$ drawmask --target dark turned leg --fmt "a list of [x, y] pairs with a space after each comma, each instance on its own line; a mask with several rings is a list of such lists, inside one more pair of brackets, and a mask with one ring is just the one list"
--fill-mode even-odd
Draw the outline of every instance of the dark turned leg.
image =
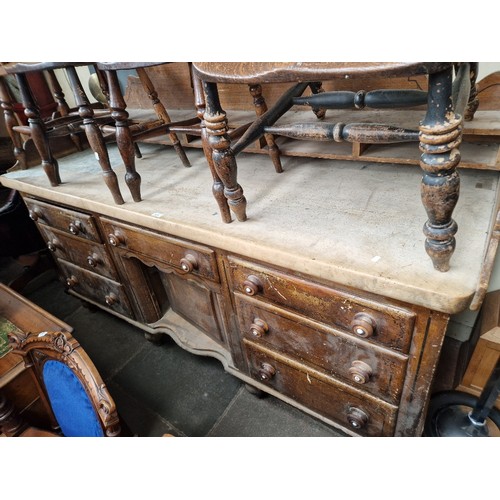
[[13, 129], [17, 124], [18, 126], [17, 120], [13, 111], [11, 94], [4, 79], [0, 77], [0, 106], [3, 110], [5, 123], [9, 136], [12, 141], [14, 147], [13, 149], [13, 153], [17, 163], [10, 170], [15, 170], [19, 169], [23, 170], [27, 168], [26, 157], [26, 153], [24, 149], [21, 135]]
[[[324, 92], [324, 89], [322, 87], [322, 82], [311, 82], [309, 85], [310, 89], [313, 94], [319, 94]], [[312, 110], [318, 119], [323, 120], [326, 114], [326, 109], [316, 108], [313, 107]]]
[[470, 63], [470, 82], [471, 86], [468, 103], [464, 115], [464, 120], [469, 121], [473, 120], [475, 112], [477, 111], [479, 105], [478, 92], [476, 82], [478, 71], [478, 63]]
[[203, 117], [205, 112], [205, 102], [200, 80], [193, 75], [192, 76], [193, 88], [198, 119], [200, 119], [202, 145], [205, 157], [209, 166], [213, 178], [212, 193], [219, 207], [219, 209], [223, 222], [227, 223], [231, 222], [231, 216], [229, 206], [226, 198], [224, 195], [224, 186], [216, 171], [212, 157], [212, 151], [208, 143], [208, 137]]
[[26, 424], [20, 416], [10, 401], [6, 397], [0, 390], [0, 431], [8, 437], [14, 437], [19, 435], [26, 428]]
[[422, 152], [420, 165], [424, 172], [421, 187], [422, 202], [427, 212], [428, 220], [424, 226], [424, 233], [426, 237], [425, 248], [432, 260], [435, 269], [444, 272], [449, 270], [449, 262], [455, 248], [455, 240], [454, 236], [457, 231], [457, 224], [452, 218], [452, 213], [458, 200], [460, 181], [456, 168], [460, 161], [460, 153], [458, 149], [461, 142], [462, 126], [462, 118], [454, 113], [452, 105], [452, 70], [447, 70], [429, 76], [428, 106], [426, 115], [420, 126], [420, 148]]
[[112, 195], [114, 202], [119, 205], [124, 203], [120, 190], [117, 177], [114, 171], [112, 170], [106, 145], [103, 137], [101, 131], [95, 121], [94, 112], [83, 89], [75, 68], [71, 67], [67, 69], [68, 78], [73, 91], [76, 103], [79, 108], [79, 113], [83, 120], [84, 129], [90, 146], [101, 167], [104, 181]]
[[[274, 166], [277, 173], [282, 173], [283, 171], [280, 158], [281, 152], [276, 144], [274, 136], [272, 134], [266, 133], [264, 137], [268, 147], [268, 151]], [[262, 95], [262, 88], [260, 84], [249, 85], [249, 90], [253, 98], [253, 101], [257, 116], [263, 115], [268, 109], [264, 98]]]
[[[53, 94], [58, 106], [57, 110], [60, 116], [67, 116], [70, 112], [70, 108], [67, 102], [63, 91], [55, 74], [54, 70], [48, 70], [46, 72], [50, 85], [52, 88]], [[78, 151], [83, 151], [83, 147], [80, 135], [74, 133], [70, 134], [70, 138], [76, 147]]]
[[126, 169], [125, 180], [128, 186], [134, 201], [137, 202], [141, 201], [140, 187], [141, 183], [141, 179], [135, 168], [135, 152], [134, 143], [128, 121], [128, 113], [126, 110], [126, 104], [122, 95], [116, 71], [112, 70], [107, 70], [106, 72], [108, 83], [110, 99], [110, 107], [112, 111], [112, 116], [115, 121], [116, 135], [116, 141], [118, 148]]
[[50, 184], [54, 187], [62, 183], [59, 173], [59, 169], [57, 161], [53, 158], [46, 132], [44, 123], [40, 115], [32, 95], [25, 74], [18, 74], [16, 77], [19, 87], [23, 104], [30, 128], [31, 137], [41, 159], [43, 168], [49, 180]]
[[[143, 68], [137, 68], [137, 73], [143, 86], [152, 102], [155, 111], [158, 117], [163, 123], [167, 124], [171, 123], [171, 120], [166, 109], [163, 104], [159, 99], [156, 90], [145, 69]], [[169, 137], [175, 150], [185, 167], [190, 167], [191, 165], [181, 144], [177, 136], [174, 132], [169, 132]]]
[[203, 87], [205, 94], [206, 109], [204, 115], [204, 122], [206, 127], [208, 142], [212, 152], [212, 158], [216, 173], [224, 185], [224, 194], [231, 210], [236, 216], [239, 221], [244, 221], [247, 219], [246, 212], [246, 200], [243, 194], [243, 190], [237, 182], [237, 165], [235, 157], [230, 147], [230, 139], [228, 135], [228, 129], [226, 115], [222, 109], [220, 104], [217, 87], [215, 83], [207, 82], [203, 82]]

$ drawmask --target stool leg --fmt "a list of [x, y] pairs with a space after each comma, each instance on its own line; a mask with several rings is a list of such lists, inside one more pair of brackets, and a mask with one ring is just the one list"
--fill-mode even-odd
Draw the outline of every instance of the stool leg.
[[61, 182], [58, 163], [52, 154], [44, 123], [41, 117], [32, 95], [25, 74], [17, 74], [16, 77], [21, 95], [23, 105], [25, 108], [25, 115], [27, 116], [32, 140], [41, 158], [43, 168], [48, 178], [52, 187], [58, 186]]
[[[158, 97], [157, 92], [152, 82], [144, 68], [137, 68], [136, 70], [143, 86], [152, 102], [155, 111], [158, 117], [163, 123], [168, 124], [172, 122], [165, 107]], [[181, 144], [177, 136], [174, 132], [169, 132], [169, 137], [175, 150], [185, 167], [190, 167], [191, 165]]]
[[422, 152], [420, 165], [424, 172], [421, 187], [422, 201], [428, 216], [428, 220], [423, 227], [426, 238], [425, 248], [432, 261], [435, 268], [440, 271], [445, 272], [449, 270], [449, 262], [455, 248], [455, 234], [457, 230], [457, 224], [452, 218], [452, 214], [458, 200], [459, 194], [460, 179], [456, 168], [460, 161], [459, 147], [461, 142], [462, 128], [462, 118], [454, 113], [452, 105], [452, 70], [446, 70], [429, 76], [428, 105], [426, 116], [420, 125], [420, 148]]
[[80, 80], [74, 67], [68, 67], [66, 71], [75, 99], [77, 106], [79, 106], [79, 113], [83, 120], [84, 129], [90, 146], [101, 167], [104, 181], [112, 195], [114, 202], [119, 205], [124, 203], [120, 190], [117, 177], [111, 166], [107, 149], [102, 133], [95, 121], [94, 112], [86, 95], [81, 84]]
[[475, 112], [477, 111], [479, 105], [478, 92], [476, 82], [478, 71], [478, 63], [470, 63], [470, 81], [471, 85], [469, 98], [467, 106], [465, 110], [464, 117], [465, 121], [469, 121], [473, 120]]
[[112, 116], [115, 121], [116, 135], [116, 141], [118, 148], [126, 169], [125, 180], [128, 186], [134, 201], [137, 202], [141, 201], [140, 187], [141, 179], [135, 168], [135, 152], [134, 143], [128, 120], [129, 115], [126, 109], [126, 105], [120, 88], [116, 71], [112, 70], [107, 70], [106, 72], [108, 83], [110, 99], [110, 107], [112, 111]]
[[[282, 173], [283, 170], [280, 157], [281, 153], [275, 141], [274, 135], [265, 132], [264, 137], [268, 147], [268, 151], [274, 166], [277, 173]], [[249, 90], [253, 98], [253, 102], [258, 118], [268, 110], [265, 100], [262, 94], [262, 88], [260, 84], [249, 84]]]
[[[60, 116], [67, 116], [70, 112], [70, 108], [65, 98], [65, 96], [57, 78], [54, 70], [47, 70], [46, 74], [51, 85], [54, 97], [58, 105], [57, 109]], [[76, 133], [73, 133], [69, 135], [71, 139], [78, 151], [83, 151], [83, 147], [80, 135]]]
[[[322, 87], [322, 82], [311, 82], [309, 85], [310, 88], [312, 93], [315, 94], [323, 93], [325, 91]], [[326, 113], [326, 109], [316, 108], [312, 108], [312, 110], [318, 119], [321, 120], [325, 118]]]
[[201, 85], [201, 81], [192, 74], [192, 81], [196, 107], [197, 111], [197, 115], [200, 120], [201, 136], [203, 151], [211, 172], [213, 181], [212, 190], [213, 195], [218, 205], [222, 220], [225, 224], [231, 222], [231, 216], [229, 206], [226, 198], [224, 195], [224, 186], [216, 171], [212, 157], [212, 151], [208, 143], [208, 136], [203, 117], [205, 112], [206, 105]]
[[14, 128], [18, 123], [13, 110], [12, 103], [12, 98], [7, 85], [4, 79], [0, 77], [0, 106], [3, 110], [4, 114], [4, 118], [8, 134], [13, 144], [13, 153], [16, 160], [16, 164], [8, 170], [15, 170], [19, 169], [23, 170], [27, 168], [26, 155], [23, 145], [22, 137]]
[[239, 221], [245, 221], [247, 217], [246, 214], [246, 200], [243, 194], [243, 190], [237, 182], [237, 165], [235, 157], [230, 147], [230, 139], [228, 133], [228, 129], [226, 115], [222, 109], [220, 104], [217, 87], [215, 83], [207, 82], [203, 82], [203, 87], [206, 101], [206, 109], [204, 115], [204, 122], [206, 127], [208, 143], [212, 151], [212, 157], [215, 170], [218, 176], [224, 185], [224, 194], [231, 210], [236, 216]]

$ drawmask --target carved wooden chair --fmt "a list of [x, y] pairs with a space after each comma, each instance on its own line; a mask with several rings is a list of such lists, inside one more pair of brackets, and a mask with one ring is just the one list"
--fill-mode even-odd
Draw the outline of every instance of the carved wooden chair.
[[[50, 143], [53, 138], [64, 136], [70, 136], [78, 150], [83, 150], [82, 139], [84, 121], [80, 116], [78, 109], [70, 108], [54, 70], [63, 68], [68, 72], [76, 73], [76, 67], [93, 63], [73, 63], [39, 62], [37, 63], [1, 63], [0, 68], [0, 104], [3, 109], [7, 129], [14, 145], [14, 153], [17, 163], [13, 168], [20, 169], [27, 168], [22, 136], [27, 136], [31, 138], [41, 159], [43, 168], [52, 186], [57, 186], [62, 183], [58, 163], [53, 154]], [[46, 77], [47, 82], [52, 90], [57, 108], [56, 112], [48, 115], [41, 110], [38, 101], [38, 97], [29, 83], [36, 74]], [[14, 75], [18, 85], [21, 100], [27, 120], [27, 124], [19, 123], [14, 112], [12, 95], [4, 79], [5, 75]], [[100, 124], [112, 121], [109, 111], [97, 103], [93, 105]], [[72, 90], [78, 95], [86, 95], [82, 86], [79, 82]]]
[[[52, 331], [28, 334], [11, 332], [8, 336], [14, 353], [24, 356], [26, 365], [31, 368], [36, 382], [54, 417], [54, 427], [59, 435], [67, 437], [112, 437], [122, 435], [122, 430], [115, 404], [96, 368], [84, 350], [70, 333], [62, 331]], [[24, 426], [9, 407], [5, 400], [0, 406], [4, 408], [3, 414], [10, 418], [3, 418], [12, 435], [47, 435], [47, 431], [41, 430], [39, 434], [37, 430]]]
[[[102, 128], [91, 126], [86, 127], [87, 137], [103, 170], [109, 176], [108, 185], [113, 184], [112, 191], [115, 203], [123, 205], [124, 201], [119, 191], [116, 177], [112, 177], [112, 171], [106, 145], [110, 140], [116, 141], [118, 149], [126, 170], [125, 180], [134, 201], [138, 202], [142, 200], [140, 191], [141, 178], [135, 167], [135, 158], [138, 154], [135, 145], [137, 141], [160, 136], [168, 136], [183, 165], [187, 168], [191, 166], [177, 135], [177, 130], [182, 131], [187, 130], [191, 133], [199, 133], [199, 127], [200, 119], [196, 117], [185, 121], [172, 123], [169, 115], [164, 105], [159, 98], [153, 83], [148, 75], [146, 68], [167, 63], [155, 62], [143, 62], [139, 63], [123, 62], [99, 62], [95, 65], [104, 76], [108, 93], [109, 105], [114, 122]], [[156, 115], [156, 119], [130, 120], [126, 102], [121, 89], [118, 75], [119, 71], [132, 69], [136, 71], [143, 87], [150, 100]], [[92, 119], [88, 101], [84, 95], [77, 99], [82, 115], [88, 122]], [[71, 75], [69, 81], [77, 88], [78, 82], [75, 75]], [[107, 134], [108, 139], [104, 140], [103, 133]], [[198, 125], [198, 132], [194, 131]]]
[[[344, 141], [372, 144], [418, 141], [422, 154], [420, 164], [424, 172], [421, 186], [422, 200], [428, 216], [424, 229], [427, 251], [436, 269], [443, 272], [449, 270], [449, 262], [455, 247], [456, 222], [451, 217], [459, 195], [459, 176], [456, 169], [460, 161], [459, 147], [461, 142], [463, 118], [471, 120], [478, 105], [475, 83], [477, 72], [477, 63], [226, 63], [199, 63], [193, 63], [193, 73], [202, 83], [206, 104], [204, 119], [206, 150], [212, 163], [214, 182], [213, 191], [224, 222], [231, 222], [230, 209], [241, 222], [246, 220], [246, 199], [237, 180], [236, 156], [250, 144], [266, 134], [296, 139]], [[291, 87], [283, 93], [272, 107], [260, 115], [237, 141], [232, 141], [227, 132], [227, 116], [221, 106], [218, 91], [218, 83], [231, 83], [253, 85], [264, 83], [292, 83]], [[310, 106], [313, 110], [377, 108], [398, 108], [426, 104], [426, 115], [422, 122], [410, 130], [388, 124], [368, 123], [330, 123], [326, 121], [279, 126], [275, 123], [294, 106]], [[427, 75], [429, 90], [391, 90], [348, 92], [344, 91], [322, 92], [318, 83], [338, 79], [412, 77], [416, 75]], [[303, 95], [308, 86], [314, 90], [311, 96]]]

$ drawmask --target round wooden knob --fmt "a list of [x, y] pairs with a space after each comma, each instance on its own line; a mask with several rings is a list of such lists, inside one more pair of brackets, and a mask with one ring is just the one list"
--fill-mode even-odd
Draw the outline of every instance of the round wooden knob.
[[98, 266], [101, 262], [101, 260], [99, 256], [96, 254], [94, 253], [88, 256], [87, 257], [87, 263], [90, 267], [94, 268]]
[[36, 222], [37, 221], [41, 218], [43, 218], [42, 212], [38, 208], [34, 208], [29, 210], [29, 216], [32, 220]]
[[259, 278], [253, 275], [249, 275], [245, 281], [243, 283], [243, 289], [246, 294], [251, 296], [255, 295], [260, 292], [263, 288], [262, 283]]
[[364, 384], [368, 382], [373, 373], [372, 368], [366, 363], [360, 360], [353, 361], [349, 370], [349, 374], [350, 374], [353, 381], [360, 384]]
[[52, 252], [56, 252], [58, 249], [58, 244], [57, 240], [52, 240], [47, 243], [47, 248]]
[[114, 293], [110, 293], [110, 294], [105, 296], [105, 301], [108, 306], [111, 306], [117, 303], [118, 302], [118, 298]]
[[108, 241], [113, 247], [117, 247], [123, 244], [124, 244], [124, 239], [122, 235], [118, 233], [114, 232], [116, 233], [109, 234], [108, 237]]
[[70, 288], [75, 287], [78, 283], [78, 282], [77, 278], [73, 275], [72, 275], [66, 279], [66, 285]]
[[276, 372], [275, 368], [271, 365], [268, 363], [262, 363], [259, 371], [258, 374], [259, 379], [266, 382], [272, 379]]
[[74, 235], [76, 235], [80, 234], [83, 230], [84, 229], [83, 225], [80, 220], [79, 222], [78, 220], [70, 223], [68, 227], [70, 233]]
[[189, 273], [198, 268], [198, 262], [195, 256], [191, 254], [186, 254], [185, 257], [181, 258], [180, 262], [180, 266], [183, 272], [185, 273]]
[[354, 317], [351, 323], [351, 328], [354, 333], [359, 336], [366, 338], [370, 337], [375, 334], [376, 328], [376, 321], [372, 317], [365, 313], [357, 313]]
[[251, 324], [250, 328], [250, 332], [252, 336], [259, 338], [263, 336], [269, 331], [269, 327], [267, 323], [259, 318], [255, 318], [253, 323]]
[[350, 426], [355, 429], [362, 429], [368, 423], [369, 417], [364, 411], [360, 409], [355, 407], [351, 407], [348, 412], [347, 418]]

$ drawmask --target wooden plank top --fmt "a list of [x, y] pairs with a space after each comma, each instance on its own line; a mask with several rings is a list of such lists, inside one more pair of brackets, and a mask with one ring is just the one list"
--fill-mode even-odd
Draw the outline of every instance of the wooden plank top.
[[202, 80], [225, 83], [271, 83], [302, 81], [322, 81], [334, 79], [343, 79], [364, 77], [393, 77], [410, 76], [433, 73], [437, 72], [451, 66], [451, 62], [412, 62], [408, 63], [400, 62], [193, 62], [193, 69]]
[[63, 184], [52, 189], [40, 166], [28, 170], [12, 172], [0, 177], [2, 184], [30, 195], [76, 208], [95, 212], [140, 226], [190, 240], [326, 281], [342, 284], [447, 313], [457, 313], [467, 308], [476, 290], [497, 198], [499, 172], [478, 170], [461, 170], [461, 194], [453, 216], [458, 223], [457, 244], [448, 273], [436, 272], [424, 249], [423, 225], [427, 217], [420, 199], [421, 172], [418, 167], [325, 159], [288, 157], [283, 160], [284, 173], [276, 174], [268, 156], [243, 153], [238, 156], [238, 178], [248, 201], [248, 221], [223, 224], [211, 190], [212, 178], [203, 153], [197, 149], [187, 150], [193, 167], [184, 169], [171, 147], [141, 143], [143, 158], [135, 163], [142, 177], [143, 202], [133, 202], [124, 182], [124, 168], [115, 146], [109, 145], [110, 159], [119, 180], [125, 204], [115, 205], [103, 181], [100, 168], [91, 151], [87, 150], [59, 160]]

